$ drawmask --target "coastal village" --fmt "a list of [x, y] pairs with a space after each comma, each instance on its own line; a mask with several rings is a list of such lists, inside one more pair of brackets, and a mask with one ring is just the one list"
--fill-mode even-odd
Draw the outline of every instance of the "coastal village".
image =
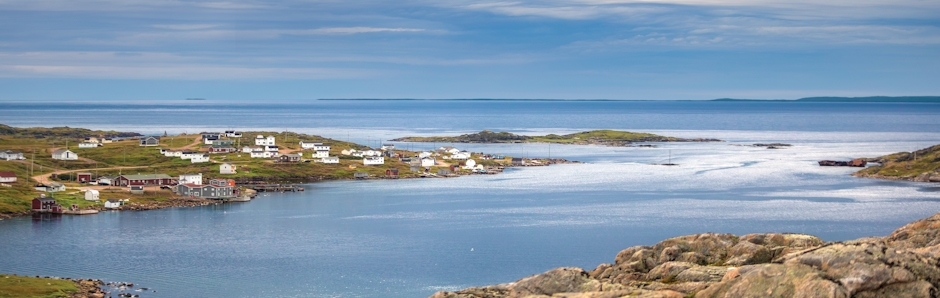
[[309, 135], [286, 132], [241, 132], [230, 130], [195, 134], [120, 137], [99, 135], [81, 137], [20, 139], [4, 137], [0, 141], [0, 189], [0, 214], [15, 215], [24, 213], [82, 215], [107, 210], [140, 210], [248, 201], [260, 192], [275, 191], [283, 192], [304, 191], [298, 184], [318, 181], [352, 179], [448, 178], [464, 175], [500, 173], [505, 167], [522, 166], [540, 166], [567, 161], [560, 159], [527, 159], [465, 151], [449, 145], [426, 151], [401, 150], [390, 142], [376, 148]]

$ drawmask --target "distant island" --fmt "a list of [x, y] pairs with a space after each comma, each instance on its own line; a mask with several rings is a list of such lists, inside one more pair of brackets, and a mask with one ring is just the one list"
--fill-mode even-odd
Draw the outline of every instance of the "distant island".
[[940, 103], [940, 96], [901, 96], [897, 97], [885, 96], [871, 96], [869, 97], [807, 97], [794, 100], [782, 99], [771, 100], [753, 99], [739, 99], [727, 98], [715, 99], [711, 101], [767, 101], [790, 102], [848, 102], [871, 103]]
[[206, 100], [205, 98], [186, 98], [185, 100], [199, 101]]
[[885, 103], [940, 103], [940, 96], [872, 96], [868, 97], [810, 97], [795, 99], [747, 99], [725, 98], [706, 100], [653, 100], [619, 99], [567, 99], [507, 98], [503, 99], [497, 98], [441, 98], [437, 99], [431, 98], [329, 98], [316, 99], [323, 101], [517, 101], [540, 102], [565, 102], [569, 101], [594, 102], [615, 102], [619, 101], [626, 102], [638, 102], [661, 101], [665, 102], [676, 101], [749, 101], [772, 102], [834, 102]]
[[595, 130], [562, 135], [552, 134], [540, 136], [528, 136], [515, 134], [507, 132], [495, 132], [487, 130], [480, 131], [482, 132], [455, 136], [409, 137], [398, 138], [390, 141], [407, 142], [469, 143], [548, 143], [590, 145], [627, 146], [637, 142], [718, 142], [722, 140], [701, 138], [690, 139], [662, 136], [653, 134], [611, 130]]

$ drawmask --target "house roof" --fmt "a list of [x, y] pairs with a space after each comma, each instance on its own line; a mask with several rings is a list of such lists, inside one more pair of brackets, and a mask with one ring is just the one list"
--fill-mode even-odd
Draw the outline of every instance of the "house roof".
[[165, 174], [139, 174], [137, 175], [122, 175], [125, 179], [132, 180], [142, 180], [163, 179], [171, 179], [173, 178]]
[[59, 154], [67, 152], [71, 152], [70, 150], [66, 149], [60, 149], [53, 151], [53, 154]]
[[55, 202], [55, 199], [46, 197], [42, 197], [38, 198], [33, 198], [36, 199], [37, 199], [42, 202]]
[[47, 184], [47, 186], [56, 187], [60, 187], [65, 186], [61, 183], [55, 182], [50, 182], [51, 183]]
[[286, 154], [285, 156], [292, 157], [296, 157], [298, 158], [303, 157], [301, 155], [297, 154]]
[[107, 202], [116, 203], [118, 203], [122, 201], [121, 199], [107, 199]]
[[17, 177], [14, 172], [8, 171], [3, 171], [5, 172], [0, 172], [0, 177], [7, 178], [15, 178]]

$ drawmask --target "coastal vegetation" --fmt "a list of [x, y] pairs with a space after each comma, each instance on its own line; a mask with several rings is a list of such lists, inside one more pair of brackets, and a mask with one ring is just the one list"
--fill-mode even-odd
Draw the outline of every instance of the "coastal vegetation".
[[13, 297], [38, 297], [46, 298], [59, 297], [68, 297], [79, 290], [78, 284], [74, 281], [62, 279], [31, 277], [3, 274], [0, 274], [0, 298]]
[[940, 145], [936, 145], [931, 147], [909, 152], [900, 152], [875, 158], [869, 158], [868, 162], [878, 163], [879, 165], [872, 166], [855, 173], [854, 176], [863, 177], [898, 180], [903, 180], [923, 182], [940, 182]]
[[595, 130], [562, 135], [552, 134], [537, 136], [520, 135], [507, 132], [496, 132], [485, 130], [481, 132], [456, 136], [406, 137], [396, 139], [392, 141], [413, 142], [462, 143], [543, 143], [576, 144], [586, 145], [587, 144], [617, 146], [625, 146], [637, 142], [700, 142], [721, 141], [716, 139], [688, 139], [662, 136], [654, 134], [612, 130]]

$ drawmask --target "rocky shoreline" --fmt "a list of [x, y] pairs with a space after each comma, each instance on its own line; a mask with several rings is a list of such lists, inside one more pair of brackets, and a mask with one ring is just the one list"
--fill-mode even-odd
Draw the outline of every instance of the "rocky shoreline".
[[556, 269], [509, 283], [450, 292], [444, 291], [433, 294], [431, 298], [579, 297], [819, 297], [937, 297], [940, 286], [940, 212], [928, 218], [909, 223], [885, 237], [871, 237], [842, 242], [825, 242], [815, 236], [799, 234], [750, 234], [741, 236], [707, 233], [670, 238], [655, 245], [630, 247], [618, 253], [612, 264], [602, 264], [590, 271], [573, 267]]

